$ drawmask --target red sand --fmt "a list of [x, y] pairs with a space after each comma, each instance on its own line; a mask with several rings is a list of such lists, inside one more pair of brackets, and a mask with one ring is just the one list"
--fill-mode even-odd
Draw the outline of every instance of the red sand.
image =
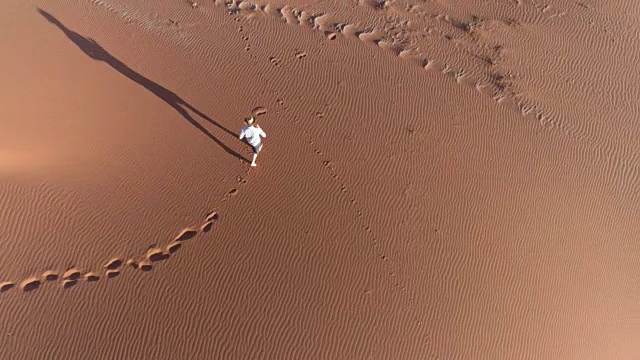
[[[640, 355], [638, 150], [638, 5], [566, 1], [442, 1], [260, 2], [257, 8], [250, 2], [126, 0], [73, 0], [42, 2], [10, 0], [1, 13], [0, 102], [0, 286], [1, 359], [632, 359]], [[268, 136], [255, 168], [249, 168], [250, 148], [237, 138], [242, 122], [253, 111]], [[74, 279], [47, 275], [62, 274], [74, 268]]]

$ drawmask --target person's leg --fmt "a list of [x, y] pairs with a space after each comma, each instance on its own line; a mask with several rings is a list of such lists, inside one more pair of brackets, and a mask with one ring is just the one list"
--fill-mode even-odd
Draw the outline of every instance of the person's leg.
[[251, 166], [256, 166], [256, 161], [258, 154], [260, 151], [262, 147], [262, 144], [259, 145], [255, 147], [252, 146], [253, 150], [253, 157], [252, 161]]

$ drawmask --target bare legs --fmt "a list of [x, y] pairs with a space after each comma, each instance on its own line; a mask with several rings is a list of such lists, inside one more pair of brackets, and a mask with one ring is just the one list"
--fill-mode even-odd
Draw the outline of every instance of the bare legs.
[[255, 167], [256, 165], [256, 161], [258, 154], [261, 151], [262, 145], [261, 143], [257, 148], [253, 155], [251, 166]]

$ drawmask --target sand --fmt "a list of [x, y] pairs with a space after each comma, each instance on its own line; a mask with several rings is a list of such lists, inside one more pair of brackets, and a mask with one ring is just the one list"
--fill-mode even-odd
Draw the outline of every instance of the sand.
[[[0, 202], [0, 359], [634, 359], [640, 354], [639, 209], [638, 116], [640, 7], [634, 2], [540, 1], [257, 1], [66, 0], [50, 2], [8, 0], [0, 13]], [[268, 136], [255, 168], [250, 167], [251, 148], [237, 138], [244, 118], [253, 113]]]

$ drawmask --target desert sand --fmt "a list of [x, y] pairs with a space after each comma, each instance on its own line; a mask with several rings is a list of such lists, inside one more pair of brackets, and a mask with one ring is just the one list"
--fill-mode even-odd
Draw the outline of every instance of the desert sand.
[[[637, 359], [640, 355], [640, 243], [639, 110], [640, 6], [634, 1], [504, 0], [216, 1], [154, 0], [8, 0], [0, 12], [0, 312], [0, 359]], [[251, 148], [238, 138], [243, 118], [253, 112], [267, 135], [255, 168], [249, 166]]]

